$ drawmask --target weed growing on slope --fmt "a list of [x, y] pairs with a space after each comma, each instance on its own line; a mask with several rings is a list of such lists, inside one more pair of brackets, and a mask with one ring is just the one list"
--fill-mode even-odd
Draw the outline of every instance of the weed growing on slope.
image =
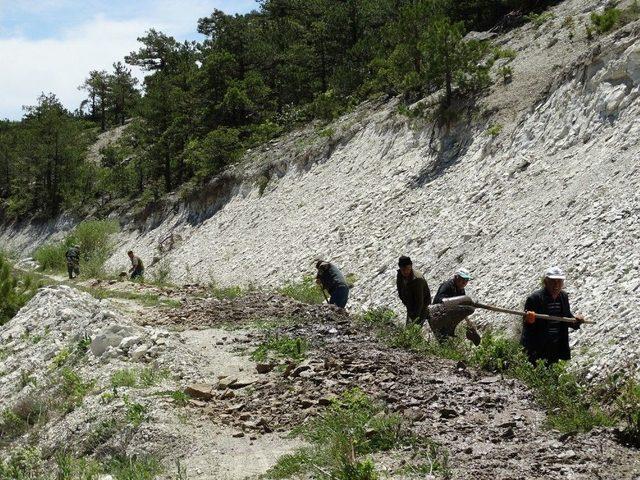
[[293, 434], [303, 437], [310, 445], [291, 454], [281, 457], [276, 465], [265, 475], [269, 479], [284, 479], [311, 473], [318, 478], [332, 478], [346, 480], [374, 480], [379, 478], [374, 465], [368, 455], [397, 448], [408, 447], [414, 450], [417, 460], [428, 452], [435, 453], [434, 472], [444, 472], [448, 470], [447, 457], [436, 444], [427, 440], [417, 438], [411, 434], [399, 415], [387, 412], [382, 405], [372, 400], [359, 389], [354, 389], [346, 392], [339, 398], [321, 415], [312, 419], [304, 425], [294, 430]]
[[170, 376], [170, 372], [165, 369], [156, 369], [149, 367], [138, 370], [130, 369], [122, 369], [115, 372], [111, 375], [110, 384], [112, 388], [125, 387], [134, 387], [145, 388], [154, 386]]
[[[425, 339], [421, 327], [413, 325], [405, 328], [395, 325], [393, 312], [383, 309], [367, 311], [360, 318], [360, 322], [374, 329], [383, 341], [392, 347], [406, 349], [420, 354], [436, 356], [457, 361], [462, 361], [470, 365], [518, 379], [533, 390], [537, 400], [547, 411], [547, 421], [550, 427], [566, 432], [588, 431], [597, 426], [610, 426], [614, 424], [616, 416], [625, 417], [614, 409], [607, 412], [598, 398], [594, 397], [580, 382], [576, 375], [568, 371], [564, 362], [548, 366], [541, 362], [534, 366], [528, 360], [522, 348], [517, 342], [488, 333], [484, 335], [479, 346], [475, 348], [461, 338], [454, 338], [441, 342]], [[640, 403], [640, 392], [637, 401]]]
[[615, 28], [619, 28], [640, 18], [640, 6], [637, 0], [633, 0], [635, 1], [628, 7], [624, 9], [620, 9], [613, 7], [608, 7], [601, 13], [592, 12], [590, 17], [593, 28], [597, 33], [602, 34], [609, 32]]
[[301, 360], [305, 357], [309, 347], [308, 343], [302, 338], [298, 337], [294, 338], [286, 336], [274, 336], [268, 338], [252, 352], [251, 357], [254, 361], [265, 362], [269, 357], [288, 358], [295, 360]]
[[43, 245], [34, 252], [34, 258], [39, 264], [41, 269], [47, 271], [66, 271], [65, 253], [70, 246], [75, 245], [80, 246], [81, 260], [80, 270], [84, 276], [101, 277], [104, 273], [104, 264], [111, 253], [113, 246], [111, 239], [111, 235], [120, 231], [117, 222], [104, 220], [100, 221], [83, 221], [62, 241]]
[[7, 258], [0, 252], [0, 326], [9, 321], [35, 294], [42, 285], [35, 276], [27, 273], [17, 273], [13, 271]]
[[299, 282], [290, 282], [281, 287], [278, 291], [281, 295], [286, 296], [303, 303], [312, 304], [319, 304], [324, 303], [325, 299], [321, 289], [315, 282], [314, 278], [310, 276], [306, 276]]
[[27, 447], [14, 450], [6, 459], [0, 461], [0, 480], [95, 480], [104, 475], [109, 475], [116, 480], [152, 480], [165, 471], [160, 462], [155, 457], [111, 457], [101, 461], [91, 458], [79, 458], [63, 452], [56, 454], [53, 459], [53, 465], [45, 461], [40, 450], [34, 447]]
[[209, 290], [211, 294], [214, 298], [221, 299], [233, 299], [241, 297], [245, 295], [250, 290], [240, 286], [235, 286], [221, 287], [217, 285], [215, 281], [212, 281], [209, 286]]

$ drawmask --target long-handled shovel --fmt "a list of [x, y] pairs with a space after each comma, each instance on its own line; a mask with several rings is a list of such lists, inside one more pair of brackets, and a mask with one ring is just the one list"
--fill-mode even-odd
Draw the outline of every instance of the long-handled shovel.
[[[475, 302], [467, 295], [442, 299], [445, 306], [468, 306], [492, 311], [520, 316], [521, 317], [526, 315], [526, 312], [522, 311], [509, 309]], [[576, 319], [536, 313], [536, 318], [557, 321], [567, 323], [573, 323]], [[594, 324], [597, 322], [591, 321], [586, 321], [586, 320], [581, 323], [590, 324]]]

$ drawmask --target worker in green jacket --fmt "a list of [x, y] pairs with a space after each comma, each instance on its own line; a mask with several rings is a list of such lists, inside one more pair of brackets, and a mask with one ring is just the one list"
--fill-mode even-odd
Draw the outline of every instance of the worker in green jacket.
[[422, 274], [413, 269], [412, 260], [406, 256], [400, 256], [398, 264], [397, 279], [396, 279], [398, 295], [407, 309], [407, 326], [414, 324], [423, 325], [425, 321], [429, 318], [429, 311], [428, 307], [431, 301], [431, 294], [427, 283]]

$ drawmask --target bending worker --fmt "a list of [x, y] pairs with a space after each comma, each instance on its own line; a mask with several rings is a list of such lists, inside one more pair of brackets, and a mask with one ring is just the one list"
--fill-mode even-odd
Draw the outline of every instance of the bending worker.
[[397, 277], [396, 281], [398, 294], [401, 300], [407, 309], [407, 326], [414, 324], [423, 325], [425, 321], [429, 318], [429, 311], [428, 307], [431, 301], [431, 294], [427, 283], [422, 274], [413, 269], [412, 262], [410, 258], [406, 256], [400, 256], [398, 264], [399, 268], [397, 272]]
[[131, 280], [142, 277], [144, 273], [144, 265], [142, 261], [138, 256], [134, 255], [134, 251], [128, 251], [128, 255], [131, 261], [132, 266], [129, 271]]
[[465, 287], [472, 278], [469, 271], [465, 268], [461, 268], [457, 270], [452, 278], [442, 283], [439, 288], [433, 301], [433, 304], [437, 304], [442, 303], [442, 298], [450, 298], [465, 295]]
[[324, 290], [328, 291], [330, 295], [328, 302], [341, 308], [345, 308], [348, 300], [349, 291], [349, 287], [345, 278], [341, 271], [334, 264], [317, 259], [316, 264], [317, 273], [316, 278], [316, 283]]
[[[529, 360], [535, 364], [537, 360], [544, 360], [547, 364], [552, 364], [562, 360], [570, 360], [569, 335], [568, 328], [579, 329], [584, 319], [581, 315], [573, 315], [571, 311], [567, 293], [563, 290], [565, 277], [564, 272], [558, 267], [551, 267], [546, 272], [544, 278], [544, 287], [530, 295], [526, 300], [525, 307], [527, 314], [524, 319], [521, 342], [527, 353]], [[572, 323], [547, 320], [536, 318], [536, 314], [543, 314], [575, 319]]]

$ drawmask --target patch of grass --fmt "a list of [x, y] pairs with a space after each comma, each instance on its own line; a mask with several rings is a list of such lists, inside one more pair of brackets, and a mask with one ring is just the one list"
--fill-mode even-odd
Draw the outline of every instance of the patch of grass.
[[297, 337], [293, 338], [286, 336], [274, 336], [268, 338], [252, 352], [251, 357], [254, 361], [264, 362], [270, 357], [274, 357], [289, 358], [295, 360], [300, 360], [304, 359], [309, 348], [308, 343], [302, 338]]
[[90, 458], [78, 458], [65, 452], [60, 452], [55, 455], [53, 463], [45, 461], [40, 450], [34, 447], [16, 448], [5, 460], [0, 460], [0, 480], [96, 480], [103, 475], [109, 475], [118, 480], [153, 480], [165, 471], [160, 462], [153, 457], [122, 457], [118, 456], [105, 459], [101, 461]]
[[172, 273], [171, 267], [169, 263], [165, 261], [163, 261], [156, 266], [152, 275], [150, 283], [158, 286], [162, 287], [170, 285], [169, 279]]
[[106, 220], [98, 221], [84, 221], [77, 225], [62, 241], [43, 245], [35, 251], [33, 256], [43, 271], [66, 271], [67, 268], [65, 254], [68, 248], [73, 245], [79, 245], [81, 262], [80, 266], [82, 275], [91, 278], [101, 278], [104, 274], [104, 264], [113, 249], [111, 235], [119, 231], [118, 222]]
[[[361, 315], [360, 322], [375, 330], [382, 340], [390, 346], [396, 348], [402, 348], [426, 355], [432, 355], [461, 362], [518, 379], [533, 390], [537, 400], [548, 412], [547, 421], [550, 427], [569, 433], [589, 431], [596, 426], [612, 426], [617, 418], [627, 417], [626, 425], [632, 425], [637, 418], [628, 414], [618, 414], [615, 408], [607, 408], [603, 403], [602, 396], [594, 395], [581, 383], [576, 375], [568, 371], [564, 362], [549, 366], [541, 362], [534, 366], [528, 360], [521, 346], [515, 341], [485, 333], [479, 346], [475, 348], [461, 338], [455, 337], [442, 342], [425, 339], [420, 326], [398, 327], [393, 322], [393, 314], [387, 310], [378, 309], [366, 312]], [[640, 391], [637, 401], [640, 405]], [[614, 397], [618, 398], [622, 395], [617, 393]]]
[[540, 27], [549, 21], [554, 19], [555, 15], [551, 12], [544, 12], [540, 13], [530, 13], [524, 16], [525, 19], [530, 22], [534, 25], [536, 29]]
[[501, 132], [503, 128], [504, 127], [500, 124], [492, 124], [486, 131], [487, 134], [493, 137], [498, 136]]
[[[366, 456], [378, 452], [391, 450], [395, 448], [408, 447], [416, 452], [416, 458], [420, 457], [427, 443], [433, 446], [432, 451], [438, 450], [435, 444], [417, 438], [411, 434], [399, 415], [387, 412], [382, 405], [372, 400], [358, 388], [346, 392], [338, 399], [321, 415], [294, 430], [293, 434], [303, 437], [311, 446], [300, 449], [292, 454], [281, 457], [275, 466], [266, 474], [266, 478], [281, 479], [310, 474], [324, 478], [371, 480], [379, 478], [372, 460]], [[434, 462], [434, 472], [443, 471], [446, 467], [446, 460]]]
[[128, 397], [125, 396], [123, 397], [126, 409], [126, 419], [132, 426], [137, 428], [139, 426], [147, 419], [147, 414], [148, 410], [147, 407], [139, 403], [130, 401]]
[[110, 379], [110, 383], [113, 388], [122, 387], [134, 387], [138, 384], [138, 379], [137, 375], [135, 371], [131, 369], [122, 369], [117, 371], [112, 374]]
[[502, 49], [504, 48], [495, 48], [493, 51], [493, 60], [494, 62], [500, 59], [506, 59], [509, 61], [511, 61], [517, 57], [517, 53], [514, 49], [508, 48]]
[[83, 402], [85, 396], [93, 389], [95, 382], [91, 381], [84, 381], [77, 372], [67, 367], [60, 369], [58, 390], [60, 395], [58, 400], [64, 411], [69, 412], [78, 406]]
[[209, 290], [214, 298], [223, 299], [233, 299], [245, 296], [249, 289], [239, 286], [219, 287], [216, 283], [212, 281], [209, 286]]
[[624, 9], [620, 9], [613, 7], [608, 7], [601, 13], [592, 12], [590, 18], [593, 29], [599, 34], [603, 34], [611, 31], [616, 28], [619, 28], [640, 18], [640, 6], [637, 0], [633, 0], [635, 1], [628, 7]]
[[278, 291], [281, 295], [286, 296], [303, 303], [312, 304], [321, 304], [326, 301], [323, 294], [319, 286], [315, 283], [315, 279], [310, 276], [306, 276], [299, 282], [290, 282], [281, 287]]
[[19, 310], [34, 296], [37, 291], [43, 284], [32, 274], [13, 271], [8, 259], [0, 252], [0, 325], [4, 324], [14, 317]]
[[113, 373], [110, 380], [110, 384], [112, 388], [125, 387], [136, 388], [146, 388], [154, 386], [170, 376], [170, 372], [166, 369], [158, 369], [149, 367], [138, 370], [128, 369], [122, 369]]
[[98, 288], [85, 288], [77, 286], [79, 289], [88, 293], [100, 300], [110, 298], [135, 301], [141, 305], [148, 307], [157, 307], [161, 306], [173, 308], [181, 306], [180, 302], [176, 300], [163, 298], [156, 294], [145, 293], [127, 292]]

